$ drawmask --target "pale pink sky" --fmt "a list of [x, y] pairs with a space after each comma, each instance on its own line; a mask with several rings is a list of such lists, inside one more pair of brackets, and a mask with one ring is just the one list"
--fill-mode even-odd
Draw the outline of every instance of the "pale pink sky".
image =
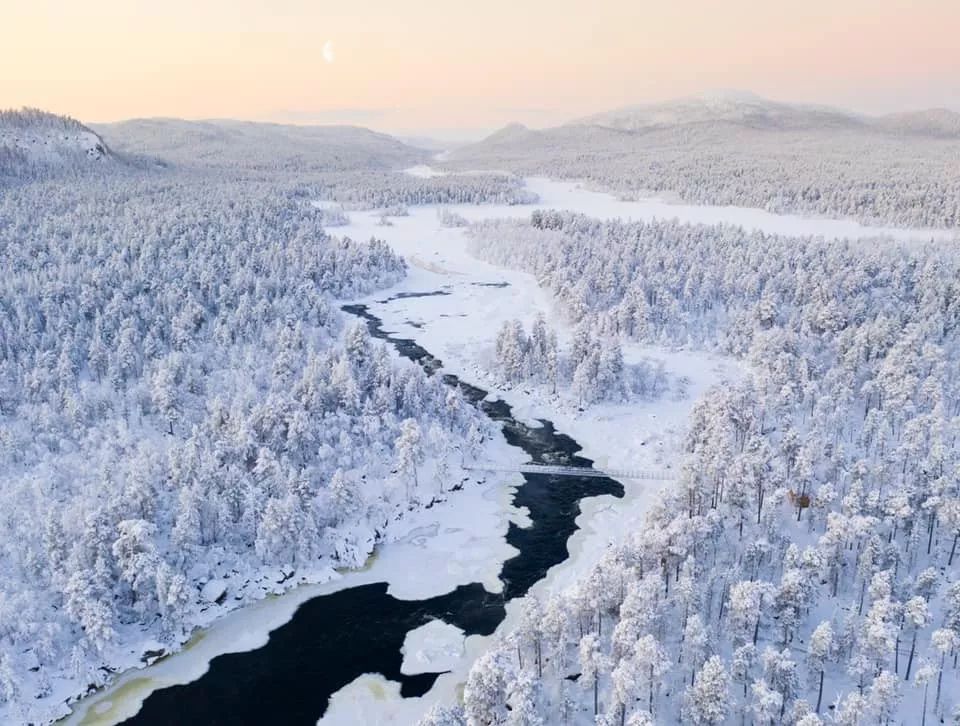
[[[348, 122], [404, 133], [444, 130], [466, 134], [516, 121], [542, 126], [627, 104], [661, 100], [716, 88], [744, 88], [775, 99], [834, 104], [869, 112], [938, 106], [960, 109], [960, 0], [480, 0], [341, 0], [4, 0], [0, 26], [0, 107], [35, 106], [94, 122], [144, 116], [226, 117], [306, 123]], [[325, 42], [332, 44], [333, 63], [323, 57]]]

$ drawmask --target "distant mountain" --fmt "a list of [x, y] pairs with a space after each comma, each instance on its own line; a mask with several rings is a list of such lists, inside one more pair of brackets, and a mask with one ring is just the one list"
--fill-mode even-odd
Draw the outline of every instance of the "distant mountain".
[[597, 114], [573, 121], [573, 125], [596, 125], [630, 131], [654, 127], [701, 123], [722, 122], [740, 124], [746, 126], [790, 129], [844, 127], [856, 128], [863, 125], [865, 120], [857, 114], [829, 107], [783, 103], [769, 100], [748, 92], [732, 91], [721, 91], [697, 95], [660, 103], [632, 106]]
[[186, 167], [208, 167], [227, 166], [250, 169], [331, 171], [353, 169], [386, 169], [401, 168], [426, 161], [430, 155], [428, 151], [408, 145], [388, 135], [353, 126], [302, 126], [222, 120], [195, 121], [161, 118], [151, 118], [96, 125], [96, 129], [118, 150], [151, 155], [171, 164]]
[[94, 131], [74, 119], [37, 110], [21, 109], [0, 111], [0, 177], [32, 177], [64, 170], [78, 170], [113, 161], [113, 155], [101, 137]]
[[694, 124], [732, 124], [750, 128], [779, 130], [815, 130], [846, 129], [854, 131], [876, 131], [888, 133], [949, 137], [960, 136], [960, 114], [944, 109], [937, 109], [873, 116], [825, 106], [787, 103], [769, 100], [748, 92], [721, 90], [659, 103], [630, 106], [577, 119], [566, 125], [594, 125], [628, 131], [642, 131], [658, 128]]
[[748, 92], [725, 91], [701, 94], [660, 103], [631, 106], [580, 118], [558, 127], [535, 130], [516, 123], [504, 127], [479, 142], [452, 150], [443, 160], [454, 164], [484, 165], [521, 171], [534, 171], [537, 163], [589, 154], [599, 162], [626, 153], [647, 153], [663, 147], [712, 152], [718, 145], [743, 154], [753, 145], [783, 144], [805, 146], [821, 144], [830, 139], [858, 139], [860, 144], [872, 137], [882, 137], [885, 144], [905, 135], [932, 139], [960, 139], [960, 114], [942, 109], [874, 116], [823, 106], [792, 104], [769, 100]]
[[448, 141], [430, 136], [416, 135], [409, 136], [405, 135], [398, 135], [394, 137], [403, 143], [416, 148], [434, 152], [440, 152], [466, 144], [466, 141]]
[[532, 131], [524, 125], [519, 123], [512, 123], [496, 131], [483, 139], [480, 143], [489, 144], [511, 143], [518, 140], [521, 140], [531, 135]]
[[890, 114], [876, 119], [876, 125], [888, 132], [960, 138], [960, 113], [944, 109], [930, 109], [930, 110]]
[[472, 145], [452, 150], [439, 161], [448, 170], [500, 169], [523, 175], [581, 180], [630, 199], [653, 195], [695, 203], [757, 207], [772, 211], [855, 218], [870, 223], [925, 227], [950, 227], [956, 224], [960, 184], [960, 114], [940, 109], [875, 117], [827, 107], [781, 103], [745, 93], [705, 94], [662, 103], [634, 106], [585, 117], [557, 127], [536, 130], [513, 124]]

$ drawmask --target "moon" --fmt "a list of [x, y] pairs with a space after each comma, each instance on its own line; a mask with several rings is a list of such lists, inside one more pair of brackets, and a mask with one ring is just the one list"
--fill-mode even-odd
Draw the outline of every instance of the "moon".
[[333, 63], [335, 59], [334, 49], [331, 41], [327, 40], [322, 47], [322, 56], [325, 62], [329, 64]]

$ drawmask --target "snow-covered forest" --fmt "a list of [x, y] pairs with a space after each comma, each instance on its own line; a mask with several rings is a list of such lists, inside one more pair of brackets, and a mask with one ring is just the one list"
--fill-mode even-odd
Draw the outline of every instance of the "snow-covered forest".
[[614, 335], [599, 338], [591, 335], [589, 326], [583, 325], [576, 330], [568, 351], [561, 351], [555, 330], [550, 329], [542, 316], [537, 316], [528, 334], [519, 320], [505, 322], [498, 334], [495, 349], [495, 367], [499, 375], [500, 387], [538, 385], [551, 395], [567, 398], [580, 409], [600, 401], [624, 403], [636, 398], [653, 399], [665, 392], [669, 385], [668, 376], [662, 364], [648, 361], [626, 364], [618, 338]]
[[[301, 584], [332, 581], [339, 572], [390, 560], [390, 545], [448, 560], [445, 572], [393, 573], [420, 586], [382, 594], [412, 612], [448, 586], [457, 588], [457, 606], [507, 618], [493, 636], [447, 625], [439, 645], [420, 635], [416, 614], [381, 624], [403, 645], [402, 658], [439, 682], [418, 702], [373, 657], [356, 672], [388, 680], [381, 703], [421, 709], [443, 692], [424, 725], [651, 724], [960, 724], [960, 254], [954, 245], [778, 236], [737, 226], [611, 219], [627, 203], [562, 182], [518, 176], [531, 173], [581, 181], [631, 199], [649, 195], [921, 227], [960, 227], [960, 160], [952, 116], [869, 119], [760, 101], [771, 117], [708, 116], [686, 124], [632, 111], [541, 131], [512, 127], [441, 157], [448, 173], [425, 168], [429, 152], [362, 128], [151, 119], [95, 126], [37, 111], [0, 113], [0, 722], [47, 723], [120, 671], [165, 657], [222, 614]], [[579, 453], [612, 474], [624, 460], [607, 448], [654, 445], [640, 461], [677, 476], [654, 498], [623, 485], [623, 507], [590, 495], [548, 512], [550, 487], [530, 487], [549, 517], [522, 502], [527, 480], [506, 465], [517, 434], [502, 411], [564, 447], [524, 449], [537, 462]], [[570, 518], [553, 565], [513, 544], [529, 534], [561, 538], [553, 513]], [[536, 586], [495, 603], [516, 552], [529, 558]], [[332, 713], [362, 713], [363, 676], [329, 691]], [[471, 491], [488, 510], [450, 511], [459, 489], [483, 481]], [[548, 198], [610, 219], [539, 209]], [[371, 336], [369, 330], [426, 365], [432, 376]], [[453, 385], [459, 379], [475, 402], [491, 391], [478, 411]], [[438, 677], [438, 651], [455, 665]]]
[[290, 126], [223, 121], [192, 122], [169, 119], [143, 119], [95, 127], [108, 139], [112, 148], [134, 157], [153, 156], [159, 164], [203, 174], [225, 174], [259, 182], [271, 180], [286, 187], [295, 181], [301, 185], [301, 194], [312, 200], [334, 200], [351, 209], [386, 208], [403, 205], [470, 203], [522, 204], [537, 200], [524, 186], [522, 178], [502, 173], [471, 173], [423, 177], [397, 174], [396, 170], [427, 160], [428, 153], [383, 134], [356, 127]]
[[399, 205], [456, 204], [530, 204], [537, 201], [536, 195], [525, 188], [522, 177], [504, 174], [465, 174], [434, 176], [428, 178], [372, 171], [363, 171], [346, 174], [328, 175], [317, 180], [314, 186], [316, 198], [336, 200], [348, 209], [364, 209], [387, 208]]
[[[951, 228], [960, 225], [960, 134], [957, 114], [943, 113], [950, 118], [938, 125], [936, 115], [915, 114], [909, 118], [865, 118], [838, 111], [811, 113], [808, 109], [764, 102], [726, 110], [725, 115], [710, 107], [691, 120], [688, 106], [667, 106], [670, 115], [655, 117], [637, 128], [620, 126], [614, 113], [544, 130], [509, 127], [477, 144], [453, 151], [442, 164], [452, 169], [508, 169], [518, 174], [582, 180], [630, 199], [662, 195], [694, 204], [731, 205], [829, 217], [852, 217], [867, 223], [909, 227]], [[767, 119], [768, 105], [778, 108], [777, 116]]]
[[99, 684], [145, 641], [169, 649], [183, 640], [199, 611], [228, 593], [234, 605], [262, 596], [292, 574], [321, 577], [335, 566], [359, 566], [393, 521], [411, 507], [428, 504], [460, 482], [459, 465], [489, 432], [489, 423], [456, 394], [413, 364], [399, 362], [358, 323], [346, 324], [334, 301], [391, 285], [405, 275], [405, 262], [381, 242], [333, 238], [322, 229], [323, 215], [294, 186], [174, 175], [90, 174], [81, 185], [37, 182], [13, 187], [0, 196], [0, 380], [0, 513], [0, 701], [13, 722], [47, 720], [61, 714], [63, 697]]
[[632, 537], [611, 547], [599, 565], [574, 587], [544, 603], [528, 598], [518, 626], [476, 663], [465, 686], [463, 707], [436, 707], [423, 724], [555, 723], [838, 724], [953, 722], [959, 715], [960, 587], [956, 577], [960, 531], [960, 369], [960, 261], [953, 249], [784, 238], [723, 226], [603, 222], [563, 212], [544, 212], [526, 221], [481, 222], [472, 229], [476, 252], [488, 260], [533, 272], [573, 322], [627, 338], [721, 349], [744, 359], [748, 372], [739, 384], [713, 390], [696, 405], [689, 427], [680, 481], [666, 489]]

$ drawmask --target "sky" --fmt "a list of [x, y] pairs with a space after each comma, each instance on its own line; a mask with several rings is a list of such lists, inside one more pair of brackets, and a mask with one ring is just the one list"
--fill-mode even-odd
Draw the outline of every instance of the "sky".
[[0, 108], [32, 106], [97, 123], [135, 117], [234, 118], [298, 123], [352, 123], [400, 134], [471, 138], [514, 121], [538, 128], [625, 105], [663, 100], [720, 88], [746, 90], [778, 100], [831, 104], [871, 113], [933, 107], [960, 108], [960, 0], [481, 0], [67, 0], [0, 0]]

